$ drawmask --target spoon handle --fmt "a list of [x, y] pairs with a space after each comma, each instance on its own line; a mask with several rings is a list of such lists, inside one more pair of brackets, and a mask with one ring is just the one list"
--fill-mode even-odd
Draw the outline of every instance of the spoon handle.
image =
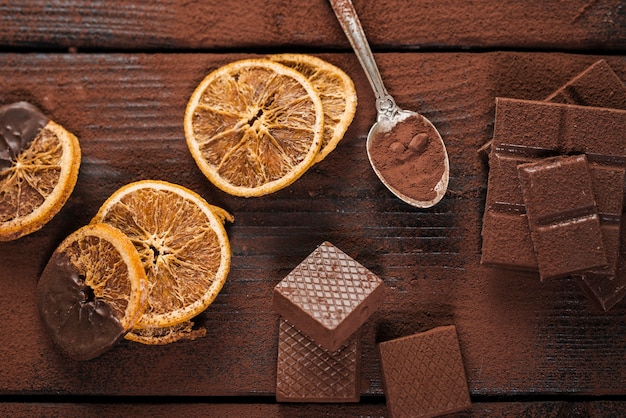
[[390, 118], [399, 111], [392, 96], [389, 95], [384, 85], [373, 55], [360, 22], [351, 0], [329, 0], [335, 14], [353, 49], [373, 89], [376, 99], [376, 106], [379, 117], [383, 116]]

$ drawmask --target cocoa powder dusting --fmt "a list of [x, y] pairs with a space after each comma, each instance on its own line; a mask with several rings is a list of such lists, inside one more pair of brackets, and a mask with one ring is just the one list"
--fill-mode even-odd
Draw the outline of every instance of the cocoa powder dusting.
[[401, 193], [413, 199], [420, 201], [430, 201], [436, 197], [435, 187], [443, 176], [445, 168], [445, 152], [437, 133], [432, 126], [424, 122], [420, 116], [410, 116], [382, 135], [375, 136], [371, 139], [370, 154], [373, 164], [388, 184]]

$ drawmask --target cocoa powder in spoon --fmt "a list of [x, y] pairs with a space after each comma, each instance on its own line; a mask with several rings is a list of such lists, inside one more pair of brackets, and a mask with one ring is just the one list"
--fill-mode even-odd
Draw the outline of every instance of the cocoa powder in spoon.
[[445, 157], [445, 152], [437, 133], [429, 124], [425, 124], [420, 116], [410, 116], [393, 127], [389, 132], [373, 137], [370, 146], [370, 156], [373, 164], [388, 184], [401, 193], [413, 199], [420, 201], [428, 201], [433, 199], [437, 196], [434, 188], [441, 179], [445, 169], [444, 161]]

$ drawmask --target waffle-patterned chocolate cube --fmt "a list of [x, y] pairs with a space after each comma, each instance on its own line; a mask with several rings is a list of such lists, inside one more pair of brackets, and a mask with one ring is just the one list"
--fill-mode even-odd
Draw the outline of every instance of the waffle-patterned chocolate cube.
[[273, 297], [273, 307], [277, 312], [311, 339], [327, 350], [334, 351], [340, 348], [346, 341], [371, 315], [382, 303], [384, 295], [384, 285], [380, 278], [329, 242], [324, 242], [290, 273], [275, 287]]
[[324, 349], [311, 340], [282, 318], [279, 325], [276, 396], [277, 402], [358, 402], [360, 398], [360, 363], [360, 339], [356, 333], [336, 352], [330, 352]]
[[405, 417], [430, 417], [459, 411], [469, 408], [471, 404], [463, 363], [455, 326], [443, 326], [424, 332], [380, 343], [379, 346], [387, 405], [390, 413], [394, 418]]

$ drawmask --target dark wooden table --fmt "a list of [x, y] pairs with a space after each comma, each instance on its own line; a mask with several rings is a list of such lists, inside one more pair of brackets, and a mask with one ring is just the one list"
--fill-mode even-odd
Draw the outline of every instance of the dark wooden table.
[[[536, 275], [480, 267], [482, 217], [488, 173], [475, 151], [493, 134], [495, 96], [541, 99], [598, 59], [605, 58], [620, 78], [626, 81], [626, 4], [618, 0], [524, 1], [354, 0], [388, 89], [402, 107], [420, 110], [440, 129], [449, 150], [451, 173], [449, 192], [438, 206], [423, 211], [402, 203], [381, 185], [369, 166], [364, 146], [368, 130], [375, 119], [373, 93], [327, 1], [181, 1], [0, 1], [0, 104], [29, 100], [79, 137], [84, 155], [76, 189], [63, 210], [43, 230], [0, 247], [0, 415], [23, 416], [387, 416], [376, 343], [449, 323], [457, 326], [473, 407], [457, 416], [626, 416], [626, 300], [604, 314], [585, 298], [571, 278], [540, 283]], [[197, 320], [209, 330], [205, 338], [156, 348], [125, 341], [96, 360], [80, 363], [63, 358], [44, 334], [36, 313], [33, 294], [40, 273], [56, 245], [71, 232], [89, 221], [103, 201], [118, 187], [138, 179], [160, 179], [182, 184], [232, 213], [236, 219], [228, 228], [233, 254], [231, 274], [218, 298]], [[343, 68], [356, 83], [359, 100], [356, 118], [337, 149], [290, 187], [267, 197], [246, 199], [223, 194], [203, 177], [186, 148], [182, 123], [186, 102], [197, 84], [210, 71], [233, 60], [278, 52], [303, 52], [317, 55]], [[357, 404], [277, 404], [274, 399], [278, 317], [270, 307], [272, 287], [324, 240], [330, 241], [384, 279], [388, 290], [385, 304], [363, 327], [362, 400]]]

